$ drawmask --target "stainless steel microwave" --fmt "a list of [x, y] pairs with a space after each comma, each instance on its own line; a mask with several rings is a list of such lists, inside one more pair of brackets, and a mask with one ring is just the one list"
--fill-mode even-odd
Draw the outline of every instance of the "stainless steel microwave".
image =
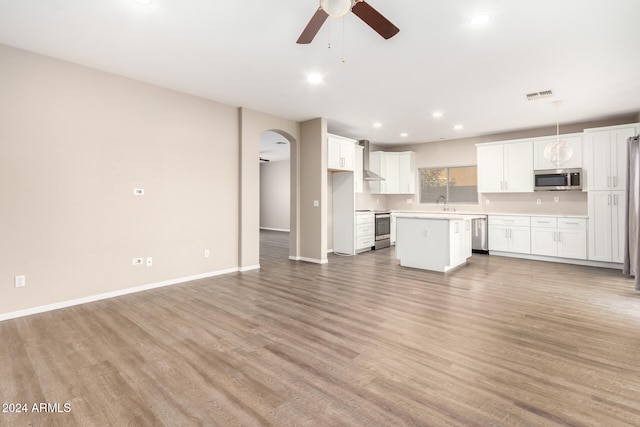
[[573, 168], [571, 169], [562, 169], [538, 170], [534, 171], [534, 191], [557, 191], [578, 190], [582, 190], [582, 168]]

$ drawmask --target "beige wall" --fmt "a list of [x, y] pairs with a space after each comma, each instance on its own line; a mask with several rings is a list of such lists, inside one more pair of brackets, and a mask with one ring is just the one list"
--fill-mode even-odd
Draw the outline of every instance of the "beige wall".
[[250, 269], [259, 265], [260, 190], [259, 176], [260, 172], [259, 163], [259, 153], [260, 135], [265, 131], [269, 130], [279, 133], [290, 142], [291, 189], [290, 210], [290, 237], [289, 248], [290, 256], [295, 257], [299, 256], [300, 250], [300, 208], [299, 204], [300, 196], [299, 167], [300, 163], [299, 157], [300, 125], [296, 122], [246, 108], [240, 108], [240, 246], [240, 269]]
[[[300, 234], [300, 258], [315, 262], [327, 262], [327, 169], [326, 149], [327, 131], [326, 119], [318, 118], [301, 123], [300, 154], [300, 215], [301, 219]], [[319, 207], [314, 206], [314, 201], [319, 201]]]
[[[0, 198], [0, 314], [169, 280], [238, 267], [239, 191], [239, 116], [236, 108], [0, 45]], [[132, 266], [132, 258], [153, 256], [153, 267]], [[26, 274], [26, 288], [13, 288], [14, 275]], [[132, 196], [133, 188], [144, 188], [145, 196]], [[211, 250], [211, 258], [204, 258], [204, 249]], [[258, 171], [258, 148], [254, 154]]]
[[270, 229], [288, 231], [290, 226], [290, 161], [284, 160], [260, 164], [260, 227]]

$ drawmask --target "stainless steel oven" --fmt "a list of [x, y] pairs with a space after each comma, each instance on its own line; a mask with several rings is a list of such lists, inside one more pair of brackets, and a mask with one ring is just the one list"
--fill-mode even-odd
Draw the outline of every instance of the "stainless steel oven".
[[391, 229], [391, 216], [390, 212], [374, 212], [375, 220], [375, 250], [379, 249], [386, 248], [390, 246]]

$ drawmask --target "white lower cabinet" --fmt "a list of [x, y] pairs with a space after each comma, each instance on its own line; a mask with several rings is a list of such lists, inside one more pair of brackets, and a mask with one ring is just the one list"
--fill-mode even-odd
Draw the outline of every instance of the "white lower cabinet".
[[599, 261], [621, 263], [624, 261], [624, 235], [625, 209], [625, 191], [588, 191], [588, 198], [589, 222], [589, 250], [588, 259], [594, 261]]
[[356, 251], [359, 252], [370, 250], [375, 244], [375, 218], [373, 213], [356, 213]]
[[464, 221], [465, 235], [464, 239], [465, 251], [465, 257], [467, 258], [472, 256], [472, 220], [470, 219], [465, 219]]
[[554, 217], [531, 217], [531, 254], [536, 255], [578, 259], [586, 259], [587, 246], [586, 243], [586, 219], [582, 218]]
[[494, 251], [518, 253], [527, 254], [531, 254], [531, 236], [530, 217], [526, 216], [515, 216], [489, 215], [488, 219], [489, 251]]

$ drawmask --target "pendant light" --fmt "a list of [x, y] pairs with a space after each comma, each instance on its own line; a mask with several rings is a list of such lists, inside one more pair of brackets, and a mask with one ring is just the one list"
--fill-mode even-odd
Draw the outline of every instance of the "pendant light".
[[544, 152], [545, 159], [554, 165], [558, 169], [560, 165], [568, 161], [573, 155], [573, 148], [569, 142], [560, 139], [559, 126], [559, 111], [562, 101], [555, 101], [552, 103], [556, 108], [557, 123], [556, 132], [556, 140], [546, 145]]

